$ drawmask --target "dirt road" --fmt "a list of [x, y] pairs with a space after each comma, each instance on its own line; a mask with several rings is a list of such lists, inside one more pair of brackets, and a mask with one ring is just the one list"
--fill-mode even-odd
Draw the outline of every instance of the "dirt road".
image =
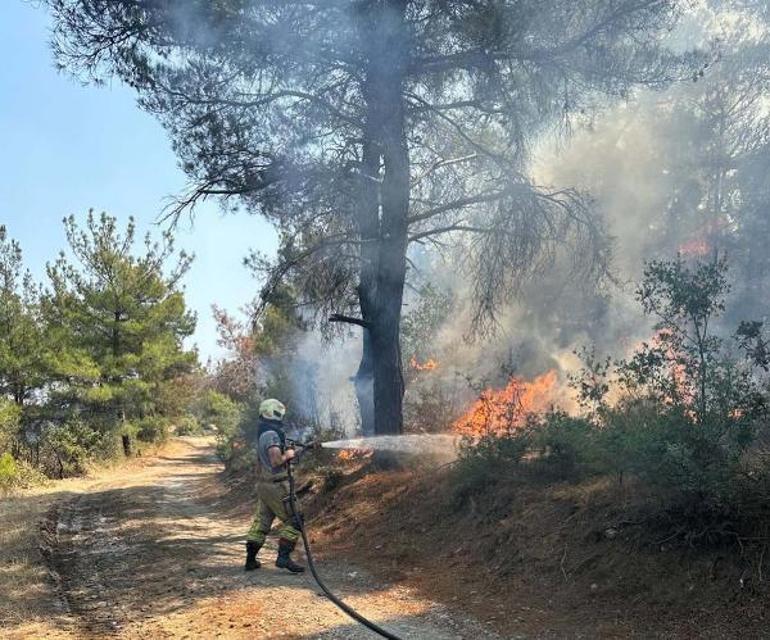
[[[229, 508], [218, 475], [220, 468], [208, 439], [177, 440], [157, 460], [124, 476], [119, 474], [57, 504], [50, 510], [44, 529], [47, 560], [58, 591], [56, 630], [46, 637], [119, 638], [242, 638], [355, 640], [379, 637], [348, 619], [323, 597], [309, 574], [298, 576], [274, 569], [275, 541], [270, 541], [260, 554], [264, 568], [247, 574], [242, 571], [244, 515]], [[360, 567], [349, 566], [340, 559], [323, 558], [318, 565], [329, 585], [362, 613], [408, 640], [435, 640], [497, 638], [487, 626], [468, 619], [401, 586], [381, 583]]]

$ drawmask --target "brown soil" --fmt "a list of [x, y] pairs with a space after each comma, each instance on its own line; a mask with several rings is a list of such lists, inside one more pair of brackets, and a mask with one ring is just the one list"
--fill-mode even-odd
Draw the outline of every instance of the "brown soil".
[[[5, 520], [0, 526], [11, 553], [24, 555], [25, 564], [14, 565], [24, 579], [23, 588], [5, 592], [0, 599], [0, 635], [4, 638], [143, 638], [162, 638], [367, 639], [375, 636], [337, 610], [318, 590], [308, 573], [297, 577], [272, 566], [276, 546], [271, 540], [261, 554], [263, 568], [250, 574], [242, 571], [244, 533], [251, 517], [251, 496], [227, 489], [209, 439], [189, 438], [173, 442], [160, 456], [92, 479], [58, 486], [67, 488], [20, 496], [2, 507], [17, 516], [11, 533]], [[458, 609], [442, 604], [411, 586], [375, 577], [343, 556], [327, 553], [319, 557], [318, 565], [329, 585], [362, 613], [408, 640], [441, 640], [497, 637], [495, 633]], [[30, 525], [43, 517], [37, 530]], [[39, 545], [41, 553], [30, 550]]]
[[456, 499], [447, 468], [437, 471], [397, 472], [368, 474], [352, 473], [336, 490], [333, 501], [320, 495], [311, 509], [317, 513], [316, 537], [328, 554], [345, 555], [376, 570], [378, 574], [471, 613], [476, 618], [491, 624], [503, 638], [768, 638], [766, 606], [769, 594], [763, 575], [764, 549], [752, 557], [736, 548], [707, 551], [683, 548], [655, 538], [658, 533], [629, 518], [644, 508], [639, 489], [602, 480], [575, 485], [504, 481], [489, 493]]

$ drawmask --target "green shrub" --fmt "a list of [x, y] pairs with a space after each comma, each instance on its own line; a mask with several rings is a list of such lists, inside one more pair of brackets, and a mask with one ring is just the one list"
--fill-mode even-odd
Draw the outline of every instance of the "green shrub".
[[0, 398], [0, 451], [8, 448], [17, 436], [20, 424], [21, 408], [16, 404], [4, 398]]
[[[641, 479], [667, 506], [680, 512], [723, 513], [729, 511], [739, 485], [747, 475], [742, 467], [762, 425], [768, 420], [768, 399], [766, 386], [768, 345], [761, 322], [741, 322], [731, 344], [712, 330], [723, 311], [729, 286], [724, 258], [692, 263], [680, 259], [648, 262], [637, 296], [646, 314], [656, 319], [654, 337], [640, 345], [630, 357], [613, 362], [597, 358], [592, 350], [582, 350], [585, 366], [573, 379], [582, 406], [587, 409], [593, 424], [592, 445], [583, 457], [595, 471], [616, 475], [621, 481], [626, 473]], [[621, 398], [611, 405], [606, 396], [612, 386]]]
[[766, 540], [770, 511], [770, 420], [768, 389], [770, 343], [760, 322], [740, 323], [733, 345], [711, 332], [723, 310], [728, 289], [725, 261], [721, 260], [691, 265], [680, 259], [672, 262], [650, 262], [637, 295], [646, 313], [656, 318], [655, 335], [623, 360], [599, 357], [593, 350], [583, 349], [584, 368], [571, 378], [584, 416], [574, 417], [558, 411], [530, 417], [526, 428], [513, 434], [464, 442], [453, 478], [455, 506], [463, 505], [471, 497], [493, 488], [500, 478], [514, 474], [533, 478], [545, 471], [547, 476], [573, 480], [590, 473], [617, 477], [619, 482], [632, 475], [655, 506], [648, 520], [668, 529], [662, 535], [693, 545], [736, 540], [741, 530], [748, 540]]
[[47, 442], [53, 449], [60, 467], [58, 476], [62, 477], [79, 474], [85, 472], [85, 464], [94, 441], [95, 432], [83, 423], [77, 420], [73, 420], [64, 424], [55, 426], [47, 431]]
[[165, 441], [168, 437], [168, 430], [169, 426], [166, 418], [159, 416], [146, 416], [138, 421], [136, 427], [136, 436], [138, 440], [147, 443], [156, 443]]
[[679, 408], [641, 401], [626, 403], [608, 413], [606, 425], [597, 432], [597, 466], [602, 471], [615, 474], [621, 478], [628, 473], [640, 478], [649, 486], [662, 494], [721, 493], [729, 460], [728, 451], [711, 438], [708, 430], [701, 425], [694, 424], [689, 416]]
[[201, 435], [204, 431], [195, 416], [191, 415], [186, 415], [178, 419], [175, 424], [175, 434], [179, 436], [184, 436]]
[[236, 402], [226, 395], [214, 390], [209, 389], [197, 400], [193, 407], [193, 413], [203, 431], [215, 431], [217, 439], [217, 454], [228, 466], [235, 454], [234, 441], [237, 435], [241, 418], [244, 411], [242, 403]]
[[[85, 473], [88, 460], [94, 457], [99, 457], [102, 452], [106, 453], [114, 451], [114, 439], [113, 434], [99, 431], [81, 419], [73, 418], [61, 424], [51, 425], [46, 429], [44, 436], [44, 444], [53, 454], [55, 468], [48, 471], [61, 478]], [[113, 441], [112, 447], [107, 441]]]
[[459, 449], [459, 457], [452, 474], [453, 500], [454, 507], [459, 509], [471, 498], [491, 489], [504, 477], [509, 477], [516, 473], [523, 458], [532, 445], [532, 432], [526, 427], [502, 436], [488, 435], [476, 440], [466, 438], [461, 441]]
[[206, 428], [212, 428], [221, 433], [232, 433], [238, 425], [242, 411], [242, 406], [225, 395], [213, 390], [208, 390], [195, 407], [195, 414], [201, 424]]
[[532, 430], [533, 443], [540, 453], [537, 461], [540, 467], [562, 477], [570, 477], [590, 469], [594, 453], [596, 434], [595, 426], [586, 418], [572, 417], [562, 412], [552, 412], [545, 415]]
[[14, 488], [15, 488], [19, 479], [19, 470], [15, 460], [9, 452], [5, 452], [0, 457], [0, 492], [6, 494]]
[[594, 455], [592, 449], [596, 434], [594, 426], [588, 419], [571, 417], [561, 412], [551, 412], [542, 416], [531, 416], [525, 425], [512, 432], [502, 435], [487, 435], [478, 440], [467, 438], [461, 442], [458, 461], [455, 467], [453, 484], [456, 506], [460, 506], [470, 497], [492, 489], [500, 479], [516, 476], [539, 477], [546, 479], [574, 477], [579, 473], [595, 470], [593, 465]]
[[45, 484], [47, 480], [43, 474], [29, 463], [23, 460], [15, 460], [9, 452], [5, 452], [0, 458], [0, 493], [6, 494], [17, 489], [23, 489], [38, 485]]
[[230, 423], [224, 428], [217, 431], [217, 454], [229, 470], [235, 471], [253, 468], [256, 462], [255, 453], [250, 443], [258, 422], [258, 404], [254, 402], [239, 407], [238, 420], [234, 425]]

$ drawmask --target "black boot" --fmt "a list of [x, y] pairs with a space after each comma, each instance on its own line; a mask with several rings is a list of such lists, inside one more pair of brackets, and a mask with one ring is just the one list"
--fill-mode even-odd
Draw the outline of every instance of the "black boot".
[[293, 573], [301, 573], [306, 569], [292, 560], [290, 556], [291, 552], [294, 550], [296, 543], [292, 541], [283, 538], [279, 540], [278, 549], [278, 556], [276, 562], [276, 567], [280, 568], [284, 568]]
[[246, 548], [247, 553], [246, 558], [246, 562], [244, 568], [245, 571], [251, 571], [260, 568], [261, 564], [259, 560], [257, 560], [257, 554], [261, 547], [261, 544], [251, 541], [246, 541]]

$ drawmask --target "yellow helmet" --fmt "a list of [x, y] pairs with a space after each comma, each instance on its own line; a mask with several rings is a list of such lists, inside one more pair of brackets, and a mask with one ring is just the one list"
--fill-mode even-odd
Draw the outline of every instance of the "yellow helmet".
[[286, 408], [283, 403], [276, 399], [266, 399], [259, 405], [259, 413], [260, 417], [271, 420], [282, 420], [286, 412]]

